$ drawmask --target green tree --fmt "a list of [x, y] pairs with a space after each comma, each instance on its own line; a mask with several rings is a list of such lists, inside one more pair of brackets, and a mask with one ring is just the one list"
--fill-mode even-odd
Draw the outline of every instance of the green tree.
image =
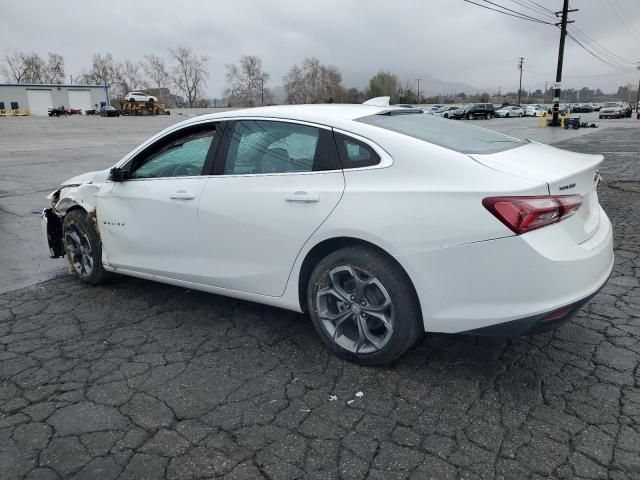
[[366, 98], [373, 98], [383, 96], [387, 96], [391, 97], [391, 103], [398, 103], [399, 84], [400, 84], [398, 77], [390, 72], [381, 71], [369, 80], [369, 84], [366, 90]]

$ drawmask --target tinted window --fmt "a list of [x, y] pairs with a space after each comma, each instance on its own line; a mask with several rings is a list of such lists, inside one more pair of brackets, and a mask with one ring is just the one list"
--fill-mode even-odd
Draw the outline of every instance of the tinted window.
[[132, 172], [130, 178], [149, 178], [195, 176], [201, 175], [206, 158], [214, 136], [215, 130], [195, 133], [176, 139], [145, 159], [139, 167]]
[[380, 164], [380, 158], [376, 152], [371, 147], [360, 141], [346, 135], [335, 133], [336, 141], [338, 145], [338, 150], [340, 154], [340, 158], [344, 169], [357, 168]]
[[334, 150], [333, 159], [324, 146], [328, 132], [314, 127], [292, 123], [272, 121], [254, 120], [244, 120], [235, 122], [229, 143], [227, 156], [223, 170], [223, 174], [259, 174], [305, 172], [333, 169], [337, 168], [337, 158]]
[[517, 139], [481, 128], [458, 122], [443, 121], [439, 118], [422, 114], [412, 114], [410, 115], [372, 115], [358, 119], [358, 121], [390, 130], [454, 150], [463, 153], [489, 153], [513, 148], [525, 144], [522, 140]]

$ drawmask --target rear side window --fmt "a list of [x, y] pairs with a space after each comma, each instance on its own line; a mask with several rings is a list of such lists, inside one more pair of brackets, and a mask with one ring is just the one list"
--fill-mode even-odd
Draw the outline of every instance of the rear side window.
[[510, 149], [523, 145], [524, 141], [488, 130], [458, 122], [447, 121], [440, 118], [424, 114], [412, 114], [408, 115], [372, 115], [358, 119], [358, 121], [389, 130], [453, 150], [463, 153], [492, 153]]
[[358, 168], [372, 166], [376, 165], [380, 163], [380, 157], [370, 146], [354, 138], [336, 132], [335, 136], [342, 165], [344, 169]]

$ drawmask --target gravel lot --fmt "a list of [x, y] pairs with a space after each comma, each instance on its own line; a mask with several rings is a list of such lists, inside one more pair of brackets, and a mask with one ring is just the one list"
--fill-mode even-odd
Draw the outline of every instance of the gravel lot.
[[[325, 352], [307, 317], [260, 305], [124, 277], [100, 287], [87, 287], [68, 275], [0, 295], [0, 479], [111, 478], [341, 478], [435, 478], [596, 478], [625, 479], [640, 478], [640, 210], [640, 195], [602, 186], [599, 196], [615, 227], [616, 264], [610, 282], [570, 324], [555, 332], [529, 338], [513, 339], [431, 334], [419, 346], [388, 368], [363, 368], [344, 362]], [[620, 127], [590, 131], [557, 144], [565, 149], [606, 154], [602, 173], [606, 181], [640, 179], [640, 122], [622, 121]], [[75, 149], [62, 141], [51, 151], [23, 149], [7, 161], [19, 158], [36, 175], [39, 168], [66, 179], [70, 166], [55, 167], [70, 155], [80, 163], [85, 146], [78, 140]], [[42, 195], [31, 183], [0, 197], [0, 226], [11, 241], [11, 224], [36, 225], [32, 218], [22, 220], [25, 204], [34, 209]], [[148, 135], [140, 130], [118, 127], [114, 150], [125, 150]], [[98, 162], [87, 157], [87, 165], [76, 172], [98, 167]], [[32, 255], [40, 263], [47, 262], [35, 245]], [[3, 174], [0, 191], [14, 184]], [[34, 246], [38, 231], [23, 234]], [[5, 256], [9, 245], [2, 241], [0, 249]], [[35, 156], [43, 166], [27, 164]]]

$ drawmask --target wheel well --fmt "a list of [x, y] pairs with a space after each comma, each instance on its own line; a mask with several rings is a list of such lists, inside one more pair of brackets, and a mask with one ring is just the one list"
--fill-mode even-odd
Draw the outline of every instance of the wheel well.
[[320, 260], [337, 250], [347, 247], [359, 245], [368, 247], [376, 250], [386, 256], [399, 266], [406, 276], [411, 288], [418, 299], [413, 283], [405, 270], [395, 258], [383, 249], [372, 243], [361, 239], [350, 237], [336, 237], [321, 242], [312, 248], [307, 254], [302, 263], [298, 280], [298, 293], [300, 305], [303, 312], [307, 312], [307, 293], [308, 283], [313, 270]]

